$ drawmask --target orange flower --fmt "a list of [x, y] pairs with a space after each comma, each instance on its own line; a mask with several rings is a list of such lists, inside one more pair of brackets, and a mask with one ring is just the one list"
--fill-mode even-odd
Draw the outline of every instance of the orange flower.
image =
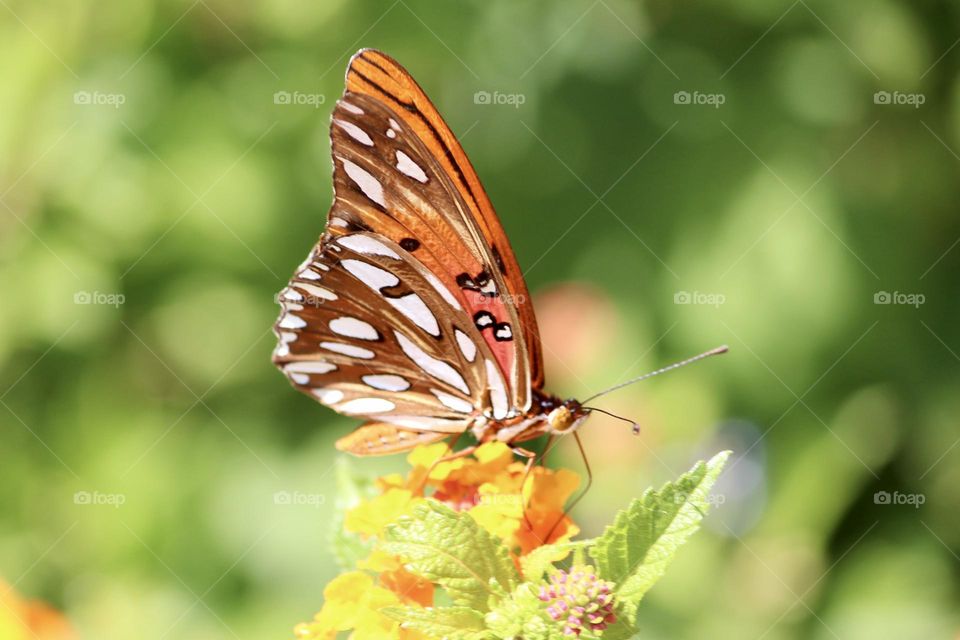
[[0, 637], [4, 640], [73, 640], [77, 637], [62, 614], [44, 603], [37, 601], [27, 601], [20, 597], [10, 586], [0, 582], [0, 631]]
[[398, 598], [406, 604], [417, 604], [423, 606], [433, 606], [434, 585], [429, 581], [409, 572], [403, 567], [403, 563], [400, 558], [375, 549], [368, 558], [358, 563], [358, 568], [380, 573], [379, 580], [381, 585], [396, 594]]
[[444, 443], [419, 447], [410, 453], [407, 459], [412, 468], [405, 479], [397, 473], [380, 478], [376, 484], [382, 494], [358, 505], [346, 514], [346, 528], [366, 536], [376, 536], [390, 523], [427, 495], [459, 511], [466, 511], [485, 529], [499, 538], [514, 554], [523, 555], [544, 544], [565, 541], [578, 533], [579, 529], [564, 512], [564, 505], [579, 483], [578, 475], [568, 470], [555, 471], [544, 467], [535, 467], [527, 475], [525, 462], [515, 461], [513, 453], [505, 443], [494, 442], [481, 445], [469, 456], [438, 462], [450, 452]]
[[[544, 544], [568, 540], [580, 530], [564, 512], [564, 505], [580, 482], [574, 472], [536, 467], [527, 472], [525, 463], [515, 460], [513, 452], [502, 442], [482, 444], [469, 456], [439, 461], [450, 452], [445, 443], [419, 447], [407, 455], [411, 470], [407, 475], [392, 474], [379, 478], [375, 485], [380, 493], [345, 512], [345, 529], [366, 538], [381, 538], [386, 527], [410, 511], [413, 506], [426, 499], [438, 500], [459, 511], [465, 511], [481, 526], [504, 543], [516, 558]], [[430, 581], [406, 571], [403, 559], [376, 549], [353, 570], [336, 578], [324, 590], [324, 605], [312, 622], [299, 624], [294, 631], [300, 640], [335, 640], [340, 632], [350, 631], [349, 640], [425, 640], [426, 636], [404, 628], [379, 612], [386, 607], [405, 606], [431, 607], [434, 603], [434, 586]]]

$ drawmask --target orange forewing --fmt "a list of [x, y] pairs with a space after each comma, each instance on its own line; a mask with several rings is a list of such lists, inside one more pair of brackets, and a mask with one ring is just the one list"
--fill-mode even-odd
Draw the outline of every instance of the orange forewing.
[[[522, 337], [526, 353], [522, 356], [529, 371], [530, 385], [533, 389], [542, 389], [544, 382], [541, 348], [533, 306], [519, 267], [509, 242], [489, 199], [463, 149], [430, 100], [411, 76], [393, 59], [378, 51], [366, 49], [357, 53], [351, 61], [346, 76], [346, 92], [373, 97], [391, 107], [394, 112], [428, 147], [433, 157], [452, 181], [469, 209], [467, 213], [480, 231], [484, 245], [490, 252], [490, 260], [505, 281], [511, 301], [519, 316], [519, 327], [514, 327], [514, 334]], [[478, 311], [498, 306], [477, 296], [469, 296], [468, 303]], [[496, 352], [501, 351], [499, 344], [490, 346]]]

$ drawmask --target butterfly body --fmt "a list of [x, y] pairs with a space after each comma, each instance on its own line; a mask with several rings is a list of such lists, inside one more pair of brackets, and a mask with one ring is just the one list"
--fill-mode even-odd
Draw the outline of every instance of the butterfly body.
[[366, 424], [336, 443], [340, 449], [361, 455], [393, 453], [470, 431], [480, 443], [495, 440], [513, 444], [551, 433], [567, 433], [578, 427], [588, 413], [577, 401], [563, 401], [543, 391], [544, 378], [540, 343], [533, 308], [517, 262], [495, 212], [463, 150], [431, 102], [403, 68], [383, 53], [364, 49], [352, 58], [346, 75], [346, 90], [333, 112], [331, 130], [335, 193], [325, 232], [278, 298], [283, 310], [274, 328], [279, 340], [272, 359], [298, 389], [342, 414], [366, 418]]

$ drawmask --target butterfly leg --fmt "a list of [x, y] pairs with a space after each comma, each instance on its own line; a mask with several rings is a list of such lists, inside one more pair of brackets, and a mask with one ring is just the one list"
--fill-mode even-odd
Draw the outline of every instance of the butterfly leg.
[[553, 525], [545, 538], [546, 541], [549, 541], [555, 529], [572, 510], [577, 503], [586, 495], [593, 483], [593, 473], [589, 461], [578, 433], [574, 432], [573, 435], [584, 463], [587, 474], [587, 482], [584, 488], [579, 495], [570, 502], [559, 519]]
[[[521, 500], [523, 500], [524, 489], [529, 476], [532, 470], [537, 457], [536, 452], [530, 451], [521, 447], [515, 446], [511, 448], [514, 454], [527, 459], [524, 472], [523, 478], [520, 485], [520, 492]], [[525, 499], [523, 502], [523, 514], [524, 520], [528, 528], [532, 530], [533, 526], [527, 514]]]

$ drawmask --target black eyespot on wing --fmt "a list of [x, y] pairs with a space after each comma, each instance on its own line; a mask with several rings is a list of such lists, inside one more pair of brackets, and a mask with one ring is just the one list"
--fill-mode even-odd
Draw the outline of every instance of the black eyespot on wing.
[[496, 322], [494, 316], [488, 311], [482, 310], [475, 313], [473, 318], [476, 327], [482, 331], [487, 328], [496, 326]]
[[512, 329], [509, 323], [498, 323], [494, 329], [494, 337], [497, 342], [504, 342], [511, 341], [513, 338]]
[[404, 238], [399, 243], [402, 248], [407, 251], [412, 252], [417, 250], [421, 245], [419, 241], [414, 238]]

